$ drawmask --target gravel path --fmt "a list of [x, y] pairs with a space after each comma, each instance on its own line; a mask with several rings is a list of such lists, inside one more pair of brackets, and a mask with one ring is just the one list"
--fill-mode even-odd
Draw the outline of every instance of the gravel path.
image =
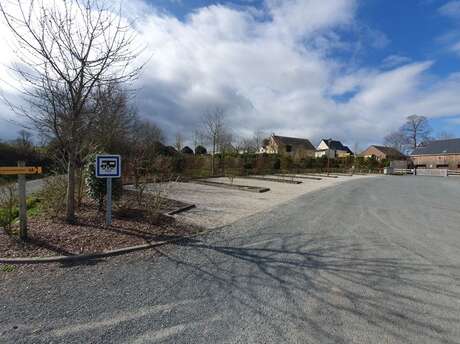
[[0, 342], [13, 343], [372, 343], [460, 343], [460, 179], [420, 177], [381, 177], [355, 180], [308, 194], [272, 209], [241, 220], [198, 241], [192, 241], [177, 247], [163, 247], [163, 257], [154, 257], [152, 252], [139, 253], [81, 266], [38, 268], [30, 272], [25, 270], [1, 275], [0, 312]]
[[[239, 190], [234, 190], [212, 186], [190, 183], [171, 183], [167, 186], [159, 186], [167, 192], [167, 197], [188, 203], [196, 204], [196, 208], [176, 216], [183, 221], [207, 228], [216, 228], [231, 224], [238, 220], [262, 211], [267, 211], [304, 194], [340, 184], [352, 180], [366, 178], [374, 178], [374, 176], [354, 176], [352, 177], [325, 178], [321, 180], [295, 179], [302, 182], [302, 184], [291, 184], [259, 180], [254, 179], [234, 178], [233, 184], [271, 188], [267, 193], [255, 193]], [[229, 178], [213, 178], [208, 180], [231, 184]], [[157, 185], [151, 185], [150, 188], [157, 188]], [[280, 178], [275, 176], [266, 176], [272, 178]], [[284, 178], [290, 180], [292, 178]]]

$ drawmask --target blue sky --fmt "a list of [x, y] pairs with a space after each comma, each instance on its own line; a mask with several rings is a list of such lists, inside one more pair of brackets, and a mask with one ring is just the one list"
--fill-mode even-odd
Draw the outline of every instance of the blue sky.
[[[460, 1], [434, 0], [252, 0], [229, 1], [179, 0], [129, 0], [125, 14], [136, 19], [136, 28], [151, 57], [139, 81], [136, 102], [140, 115], [157, 123], [171, 140], [177, 132], [189, 139], [194, 128], [199, 126], [200, 118], [206, 109], [216, 106], [223, 107], [227, 114], [227, 121], [235, 136], [249, 136], [256, 130], [309, 138], [316, 142], [322, 137], [335, 137], [352, 146], [382, 142], [384, 136], [401, 125], [407, 115], [417, 114], [427, 116], [436, 135], [445, 131], [460, 138]], [[12, 136], [13, 129], [0, 126], [0, 137]], [[0, 118], [6, 118], [7, 110], [0, 108]]]

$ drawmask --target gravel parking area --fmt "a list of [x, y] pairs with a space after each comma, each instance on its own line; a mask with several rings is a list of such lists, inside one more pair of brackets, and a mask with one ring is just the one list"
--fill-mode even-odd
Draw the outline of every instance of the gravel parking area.
[[244, 218], [228, 227], [173, 247], [169, 246], [86, 264], [38, 267], [31, 271], [0, 272], [0, 302], [2, 314], [0, 321], [0, 343], [29, 344], [131, 343], [218, 344], [340, 343], [373, 344], [450, 344], [459, 343], [460, 333], [460, 197], [460, 179], [450, 178], [385, 176], [365, 179], [350, 178], [350, 182], [308, 193], [268, 211]]
[[[238, 190], [225, 189], [225, 188], [188, 183], [174, 182], [161, 186], [166, 192], [168, 198], [195, 204], [196, 208], [181, 214], [175, 215], [180, 219], [192, 224], [204, 227], [209, 229], [216, 228], [230, 224], [242, 218], [277, 207], [281, 204], [307, 193], [357, 179], [373, 178], [373, 176], [341, 176], [337, 178], [325, 178], [321, 180], [295, 179], [303, 182], [297, 185], [252, 179], [234, 178], [233, 183], [235, 184], [270, 188], [270, 192], [262, 193], [254, 193]], [[208, 179], [217, 182], [231, 183], [227, 177]], [[150, 190], [157, 187], [157, 185], [149, 185]], [[265, 176], [271, 178], [281, 178], [278, 176]]]

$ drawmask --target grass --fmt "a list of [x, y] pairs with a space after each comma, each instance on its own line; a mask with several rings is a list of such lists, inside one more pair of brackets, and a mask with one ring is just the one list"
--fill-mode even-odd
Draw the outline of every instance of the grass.
[[0, 265], [0, 271], [5, 272], [12, 272], [16, 270], [16, 267], [14, 265], [8, 264], [2, 264], [4, 265]]
[[[40, 200], [40, 199], [34, 196], [32, 196], [27, 198], [26, 202], [27, 210], [27, 216], [29, 217], [33, 217], [38, 215], [41, 213]], [[5, 221], [7, 221], [8, 214], [8, 210], [4, 208], [0, 208], [0, 223], [5, 223]], [[12, 209], [12, 213], [13, 217], [12, 223], [17, 223], [19, 220], [19, 208], [20, 207], [16, 206]]]

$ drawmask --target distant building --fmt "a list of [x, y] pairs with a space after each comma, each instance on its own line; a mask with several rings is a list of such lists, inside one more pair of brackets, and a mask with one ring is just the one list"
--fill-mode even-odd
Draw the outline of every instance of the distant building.
[[439, 140], [429, 142], [417, 148], [411, 153], [410, 157], [415, 167], [426, 168], [446, 168], [452, 170], [460, 169], [460, 138], [455, 139]]
[[392, 147], [380, 146], [376, 145], [372, 145], [358, 155], [361, 157], [368, 158], [374, 157], [378, 160], [402, 160], [406, 159], [406, 156], [396, 149]]
[[315, 157], [319, 158], [325, 156], [333, 159], [336, 158], [348, 157], [353, 155], [353, 153], [348, 147], [343, 145], [340, 141], [329, 139], [323, 139], [318, 146], [315, 153]]
[[289, 137], [272, 134], [268, 139], [264, 140], [264, 143], [259, 153], [276, 154], [285, 155], [298, 157], [302, 158], [309, 157], [314, 157], [315, 153], [315, 148], [308, 139], [300, 138]]

